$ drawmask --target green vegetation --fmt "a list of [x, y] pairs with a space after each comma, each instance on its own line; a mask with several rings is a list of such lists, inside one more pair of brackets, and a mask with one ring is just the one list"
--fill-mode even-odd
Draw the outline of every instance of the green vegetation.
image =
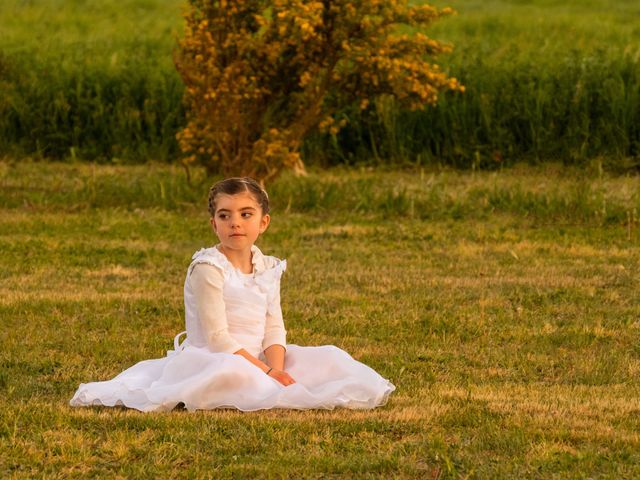
[[436, 108], [420, 114], [383, 115], [376, 140], [381, 137], [382, 157], [420, 158], [424, 163], [444, 158], [446, 163], [463, 166], [492, 167], [520, 158], [542, 161], [550, 159], [579, 164], [592, 157], [605, 156], [612, 165], [623, 169], [640, 164], [640, 28], [633, 20], [640, 12], [640, 4], [632, 0], [624, 0], [614, 3], [598, 0], [586, 1], [552, 2], [544, 0], [518, 1], [436, 0], [437, 6], [452, 5], [460, 15], [434, 25], [430, 32], [434, 37], [452, 42], [456, 50], [445, 62], [453, 73], [468, 86], [465, 96], [448, 97]]
[[380, 164], [390, 159], [421, 164], [439, 163], [474, 168], [494, 168], [517, 159], [539, 162], [551, 159], [569, 164], [583, 164], [587, 159], [602, 156], [607, 159], [608, 166], [623, 170], [640, 166], [640, 28], [629, 19], [637, 17], [640, 7], [634, 0], [625, 0], [612, 4], [603, 0], [558, 2], [540, 0], [528, 2], [501, 0], [486, 1], [462, 0], [438, 0], [430, 3], [440, 6], [450, 5], [460, 12], [457, 16], [434, 24], [428, 33], [435, 38], [448, 41], [456, 47], [453, 54], [440, 60], [467, 88], [465, 95], [445, 95], [438, 106], [425, 112], [400, 112], [390, 103], [378, 104], [378, 112], [364, 121], [358, 120], [335, 142], [324, 142], [314, 153], [329, 155], [336, 162], [350, 161], [375, 154]]
[[174, 135], [183, 120], [181, 102], [183, 87], [172, 62], [172, 54], [182, 23], [180, 1], [148, 0], [91, 0], [26, 2], [18, 0], [6, 0], [0, 12], [0, 152], [36, 154], [43, 157], [100, 158], [116, 162], [172, 159], [178, 150]]
[[[382, 103], [366, 117], [345, 112], [353, 124], [336, 138], [317, 136], [305, 143], [306, 159], [327, 164], [409, 162], [421, 164], [437, 163], [473, 167], [494, 167], [520, 159], [542, 161], [550, 159], [577, 164], [594, 157], [606, 158], [609, 167], [620, 169], [637, 168], [640, 149], [640, 29], [635, 21], [640, 10], [636, 0], [623, 0], [613, 3], [603, 0], [572, 0], [567, 2], [499, 0], [436, 0], [438, 6], [452, 5], [460, 14], [435, 24], [429, 33], [436, 38], [452, 42], [457, 49], [450, 57], [439, 60], [468, 87], [465, 95], [446, 95], [439, 107], [424, 113], [397, 112], [393, 105]], [[179, 0], [59, 1], [26, 2], [6, 0], [0, 14], [0, 152], [36, 154], [42, 156], [92, 158], [113, 161], [173, 160], [178, 155], [174, 134], [184, 121], [180, 101], [183, 88], [170, 58], [182, 25]]]
[[184, 172], [175, 166], [108, 166], [22, 162], [0, 163], [0, 314], [3, 329], [0, 362], [0, 473], [3, 478], [65, 477], [190, 478], [268, 478], [318, 476], [440, 478], [637, 478], [640, 474], [639, 416], [640, 319], [640, 178], [607, 176], [597, 168], [523, 167], [495, 172], [334, 170], [301, 178], [280, 177], [269, 190], [274, 203], [273, 223], [259, 245], [267, 252], [290, 260], [283, 284], [283, 305], [291, 342], [303, 345], [337, 344], [393, 381], [397, 388], [386, 406], [372, 411], [271, 411], [244, 413], [224, 410], [194, 413], [146, 414], [118, 409], [72, 409], [66, 404], [80, 382], [109, 378], [137, 361], [164, 355], [183, 323], [182, 284], [191, 253], [212, 242], [204, 201], [209, 181], [199, 169], [192, 172], [193, 188], [186, 187]]

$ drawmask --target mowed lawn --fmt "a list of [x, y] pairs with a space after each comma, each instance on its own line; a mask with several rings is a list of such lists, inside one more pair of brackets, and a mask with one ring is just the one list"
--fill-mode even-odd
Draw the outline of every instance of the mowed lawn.
[[157, 165], [131, 167], [3, 161], [0, 172], [0, 478], [320, 478], [636, 478], [640, 476], [640, 224], [640, 177], [610, 177], [596, 167], [579, 170], [522, 167], [494, 172], [336, 170], [312, 174], [306, 178], [281, 177], [270, 189], [274, 208], [271, 228], [259, 242], [263, 251], [288, 259], [282, 294], [289, 343], [304, 345], [336, 344], [389, 378], [397, 387], [386, 406], [370, 411], [264, 411], [245, 413], [229, 410], [148, 414], [122, 409], [94, 408], [72, 409], [67, 404], [80, 382], [110, 378], [140, 360], [163, 356], [183, 326], [182, 286], [192, 252], [214, 243], [208, 227], [205, 198], [211, 180], [194, 170], [190, 187], [181, 168]]

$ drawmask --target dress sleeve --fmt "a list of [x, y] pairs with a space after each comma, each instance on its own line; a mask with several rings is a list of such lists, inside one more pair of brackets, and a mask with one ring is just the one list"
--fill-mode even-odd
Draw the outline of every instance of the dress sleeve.
[[196, 303], [196, 307], [201, 326], [209, 347], [213, 352], [234, 353], [243, 348], [228, 332], [228, 327], [223, 293], [224, 275], [220, 269], [212, 265], [201, 263], [194, 266], [189, 279]]
[[266, 318], [265, 333], [262, 345], [263, 351], [274, 344], [282, 345], [286, 349], [286, 334], [280, 302], [280, 283], [278, 279], [276, 290], [274, 296], [269, 305]]

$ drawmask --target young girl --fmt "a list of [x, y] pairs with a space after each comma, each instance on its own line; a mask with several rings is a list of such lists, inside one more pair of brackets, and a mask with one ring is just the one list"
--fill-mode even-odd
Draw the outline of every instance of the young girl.
[[168, 411], [182, 403], [188, 411], [228, 407], [246, 411], [275, 408], [303, 409], [344, 407], [349, 408], [373, 408], [385, 403], [395, 386], [372, 369], [352, 358], [349, 354], [333, 345], [305, 347], [287, 343], [280, 303], [280, 280], [287, 262], [264, 254], [253, 244], [269, 225], [269, 201], [266, 192], [251, 178], [231, 178], [214, 184], [209, 193], [210, 222], [220, 244], [196, 252], [187, 271], [184, 289], [186, 339], [180, 344], [179, 339], [183, 332], [176, 336], [173, 347], [164, 358], [141, 361], [108, 381], [81, 384], [70, 402], [71, 406], [118, 405], [145, 411]]

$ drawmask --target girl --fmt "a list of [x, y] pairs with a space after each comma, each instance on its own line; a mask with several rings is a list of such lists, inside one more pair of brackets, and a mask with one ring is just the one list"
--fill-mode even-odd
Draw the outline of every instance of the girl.
[[[210, 222], [220, 244], [196, 252], [187, 271], [184, 289], [186, 331], [177, 335], [167, 357], [139, 362], [109, 381], [81, 384], [70, 402], [71, 406], [118, 405], [145, 411], [168, 411], [182, 403], [188, 411], [229, 407], [245, 411], [275, 408], [303, 409], [344, 407], [349, 408], [373, 408], [385, 403], [395, 386], [369, 367], [357, 361], [344, 351], [332, 345], [305, 347], [287, 343], [280, 304], [280, 280], [287, 262], [264, 254], [253, 244], [269, 225], [269, 201], [266, 192], [251, 178], [231, 178], [214, 184], [209, 193]], [[179, 338], [185, 332], [187, 337], [180, 345]]]

